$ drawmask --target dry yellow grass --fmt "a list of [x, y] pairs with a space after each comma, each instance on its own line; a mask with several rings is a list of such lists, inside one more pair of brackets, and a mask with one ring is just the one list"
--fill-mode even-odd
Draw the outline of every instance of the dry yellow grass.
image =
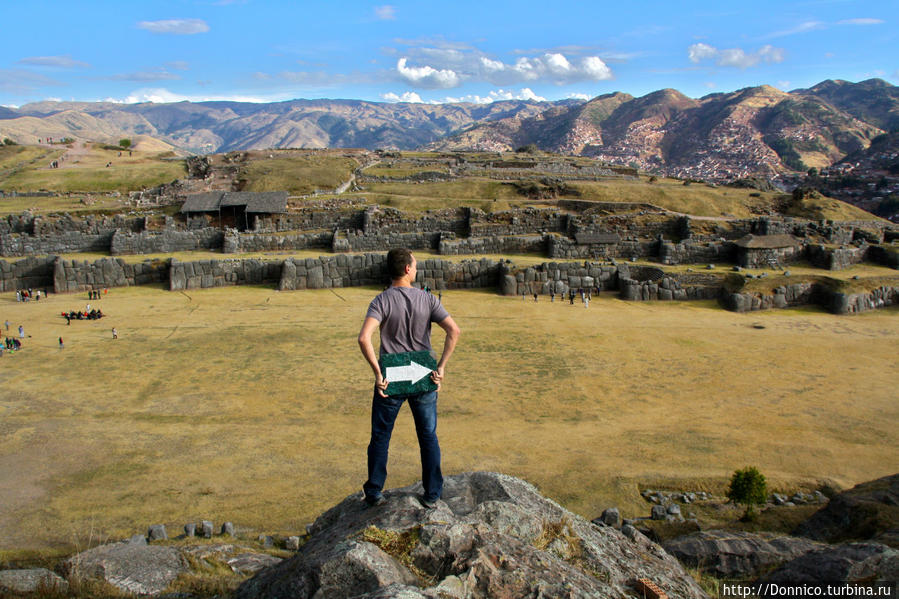
[[[10, 293], [1, 294], [2, 317], [30, 334], [21, 353], [0, 357], [0, 550], [50, 549], [143, 532], [150, 523], [166, 523], [176, 532], [183, 523], [206, 518], [272, 532], [296, 532], [324, 510], [360, 488], [365, 476], [371, 377], [354, 341], [374, 288], [279, 292], [269, 288], [245, 287], [174, 293], [154, 287], [115, 289], [99, 303], [109, 318], [65, 324], [59, 312], [86, 304], [85, 294], [51, 296], [37, 303], [16, 303]], [[827, 479], [846, 486], [894, 472], [899, 453], [894, 437], [899, 417], [895, 388], [899, 311], [892, 309], [845, 318], [809, 309], [735, 315], [709, 303], [628, 303], [603, 295], [586, 309], [540, 298], [539, 303], [482, 292], [449, 291], [442, 298], [464, 331], [440, 399], [440, 432], [446, 473], [493, 469], [525, 478], [574, 511], [591, 518], [610, 505], [619, 505], [627, 517], [649, 511], [638, 495], [640, 485], [672, 484], [685, 488], [720, 488], [735, 468], [756, 464], [775, 486], [787, 487]], [[419, 479], [418, 452], [410, 415], [404, 410], [394, 436], [388, 486], [403, 486]], [[442, 344], [442, 333], [435, 328], [435, 346]]]

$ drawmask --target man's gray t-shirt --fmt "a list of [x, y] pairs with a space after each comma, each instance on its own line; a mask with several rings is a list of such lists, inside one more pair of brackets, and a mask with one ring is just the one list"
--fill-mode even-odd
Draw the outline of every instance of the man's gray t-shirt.
[[430, 293], [414, 287], [398, 287], [392, 286], [375, 297], [370, 304], [366, 317], [372, 317], [380, 322], [380, 355], [416, 351], [431, 351], [430, 334], [431, 322], [440, 322], [449, 316], [437, 297]]

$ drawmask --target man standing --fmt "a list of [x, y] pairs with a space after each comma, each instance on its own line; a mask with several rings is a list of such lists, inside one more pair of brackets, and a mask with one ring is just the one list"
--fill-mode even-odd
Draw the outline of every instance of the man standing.
[[[392, 249], [387, 256], [387, 267], [393, 284], [371, 301], [358, 338], [359, 347], [375, 376], [375, 384], [372, 403], [371, 436], [368, 448], [368, 478], [363, 487], [366, 502], [371, 506], [379, 505], [385, 502], [382, 492], [386, 479], [389, 444], [396, 417], [404, 401], [408, 401], [415, 423], [421, 456], [424, 493], [420, 500], [425, 507], [432, 508], [442, 494], [443, 480], [440, 464], [440, 449], [436, 433], [437, 407], [437, 394], [441, 387], [447, 363], [454, 350], [460, 334], [459, 328], [435, 296], [412, 286], [417, 274], [417, 261], [409, 249]], [[430, 377], [437, 390], [388, 396], [387, 391], [388, 381], [384, 378], [371, 339], [374, 330], [380, 327], [380, 356], [410, 352], [431, 351], [430, 334], [431, 322], [436, 322], [446, 333], [442, 355]]]

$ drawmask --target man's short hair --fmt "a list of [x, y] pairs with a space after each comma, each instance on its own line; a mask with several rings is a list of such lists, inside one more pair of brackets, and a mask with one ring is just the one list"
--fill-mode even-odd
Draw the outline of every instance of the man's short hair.
[[412, 265], [412, 251], [406, 248], [394, 248], [389, 251], [387, 255], [387, 265], [389, 274], [392, 279], [397, 279], [402, 277], [406, 274], [405, 267]]

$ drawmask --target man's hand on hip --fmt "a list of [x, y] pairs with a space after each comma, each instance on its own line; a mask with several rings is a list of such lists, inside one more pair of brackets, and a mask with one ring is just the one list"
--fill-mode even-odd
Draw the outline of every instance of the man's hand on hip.
[[444, 369], [445, 368], [441, 367], [436, 370], [431, 372], [430, 376], [433, 383], [437, 384], [437, 391], [439, 392], [442, 386], [442, 381], [444, 377]]
[[379, 395], [382, 397], [388, 397], [386, 390], [388, 385], [388, 381], [381, 376], [380, 372], [376, 377], [375, 386]]

